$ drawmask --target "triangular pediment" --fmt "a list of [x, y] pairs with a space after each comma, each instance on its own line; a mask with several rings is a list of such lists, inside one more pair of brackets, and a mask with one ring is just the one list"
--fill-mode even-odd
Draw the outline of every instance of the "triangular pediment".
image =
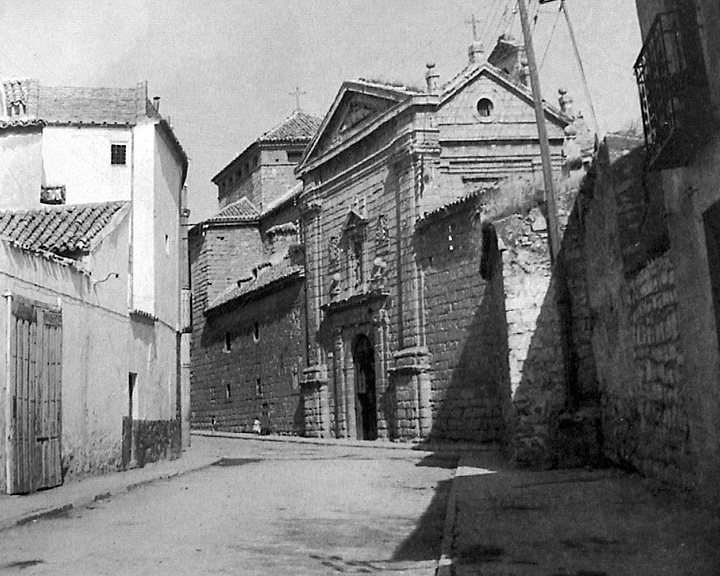
[[353, 208], [348, 211], [346, 216], [343, 228], [343, 232], [347, 233], [362, 229], [368, 224], [368, 220], [357, 208]]
[[[479, 66], [467, 68], [446, 84], [442, 89], [440, 107], [447, 107], [450, 102], [463, 97], [463, 93], [470, 91], [484, 78], [490, 81], [496, 87], [497, 91], [511, 95], [518, 101], [522, 101], [529, 111], [534, 109], [533, 97], [530, 87], [523, 84], [512, 78], [507, 74], [488, 62], [486, 62]], [[558, 109], [544, 101], [545, 118], [553, 125], [562, 128], [568, 124], [572, 119], [566, 116]]]
[[305, 164], [322, 155], [382, 118], [385, 113], [399, 103], [408, 99], [412, 94], [408, 89], [364, 81], [345, 82], [338, 93], [334, 102], [314, 138], [309, 144], [301, 164]]

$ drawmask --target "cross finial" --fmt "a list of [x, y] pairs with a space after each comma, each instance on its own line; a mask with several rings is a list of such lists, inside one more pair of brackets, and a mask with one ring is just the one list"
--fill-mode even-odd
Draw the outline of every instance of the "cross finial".
[[288, 93], [290, 94], [288, 95], [295, 96], [296, 104], [296, 110], [299, 111], [301, 110], [300, 101], [300, 96], [308, 94], [305, 92], [300, 90], [299, 87], [296, 87], [295, 91]]
[[465, 23], [471, 25], [472, 27], [473, 38], [473, 42], [476, 42], [478, 40], [477, 35], [477, 26], [478, 22], [475, 17], [473, 13], [470, 20], [466, 20]]

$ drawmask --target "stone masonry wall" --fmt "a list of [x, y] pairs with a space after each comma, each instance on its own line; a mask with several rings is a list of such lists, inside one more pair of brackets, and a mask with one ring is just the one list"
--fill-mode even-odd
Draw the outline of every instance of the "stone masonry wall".
[[[635, 206], [647, 201], [646, 181], [642, 178], [642, 149], [610, 149], [605, 145], [596, 161], [597, 176], [586, 200], [583, 215], [593, 350], [596, 362], [600, 394], [603, 454], [615, 464], [634, 468], [647, 475], [687, 488], [693, 484], [694, 460], [689, 439], [691, 428], [687, 411], [689, 389], [685, 381], [682, 341], [678, 326], [678, 290], [675, 273], [669, 251], [651, 257], [650, 247], [657, 246], [658, 225], [653, 226], [652, 234], [639, 234], [643, 230], [628, 224], [628, 206]], [[628, 146], [632, 143], [614, 143]]]
[[254, 419], [258, 417], [266, 430], [284, 434], [301, 434], [303, 422], [299, 383], [305, 363], [305, 328], [303, 308], [303, 282], [296, 280], [293, 284], [253, 301], [243, 303], [218, 315], [207, 319], [193, 352], [191, 401], [193, 426], [200, 428], [242, 432], [251, 431]]
[[509, 413], [508, 426], [510, 433], [510, 453], [519, 464], [544, 468], [554, 464], [554, 440], [558, 417], [565, 407], [566, 399], [565, 373], [561, 334], [561, 324], [557, 303], [557, 279], [552, 276], [545, 219], [537, 208], [526, 216], [515, 214], [495, 221], [498, 236], [504, 245], [503, 258], [503, 272], [507, 321], [510, 377], [513, 410]]
[[488, 226], [484, 232], [474, 201], [460, 205], [451, 215], [436, 218], [418, 232], [418, 257], [424, 273], [427, 345], [431, 354], [432, 412], [432, 436], [445, 439], [486, 442], [491, 441], [503, 442], [505, 438], [503, 409], [509, 399], [510, 389], [507, 362], [507, 331], [505, 323], [502, 265], [494, 230]]

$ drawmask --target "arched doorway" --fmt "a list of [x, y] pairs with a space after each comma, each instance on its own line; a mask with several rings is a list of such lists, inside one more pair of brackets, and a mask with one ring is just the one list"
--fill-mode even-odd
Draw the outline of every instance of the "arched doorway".
[[356, 400], [356, 426], [357, 438], [361, 440], [376, 440], [377, 434], [376, 389], [374, 348], [366, 335], [362, 334], [355, 339], [353, 350], [353, 357]]

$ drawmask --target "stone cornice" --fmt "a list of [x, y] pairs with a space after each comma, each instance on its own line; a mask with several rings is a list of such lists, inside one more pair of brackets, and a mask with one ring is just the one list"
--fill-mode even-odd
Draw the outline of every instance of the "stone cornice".
[[320, 307], [328, 315], [338, 313], [360, 305], [365, 305], [374, 302], [381, 301], [389, 297], [390, 293], [386, 291], [374, 290], [355, 294], [343, 299], [326, 303]]

